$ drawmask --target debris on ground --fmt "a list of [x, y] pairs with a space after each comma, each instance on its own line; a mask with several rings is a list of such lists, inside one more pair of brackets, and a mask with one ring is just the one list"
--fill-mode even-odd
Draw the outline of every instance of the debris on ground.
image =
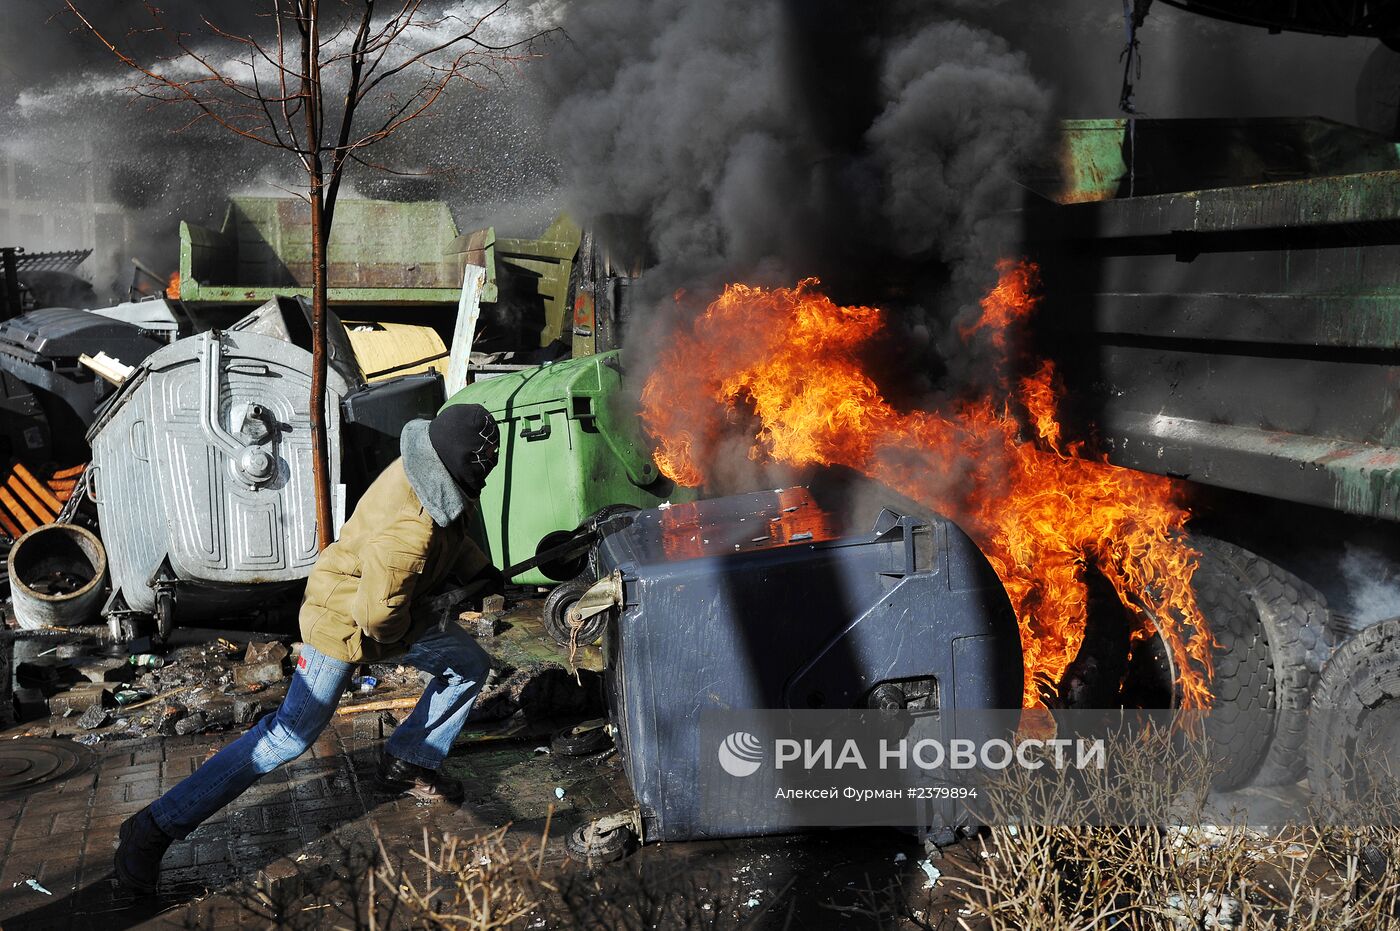
[[505, 630], [504, 612], [463, 611], [458, 618], [472, 635], [479, 638], [489, 638], [497, 636]]
[[1174, 931], [1224, 931], [1238, 927], [1243, 915], [1242, 901], [1227, 894], [1207, 892], [1198, 897], [1173, 894], [1166, 901], [1165, 915], [1170, 918]]
[[109, 711], [100, 705], [92, 705], [77, 719], [77, 726], [86, 730], [94, 730], [107, 724], [112, 719]]
[[589, 686], [596, 680], [596, 675], [584, 669], [578, 679], [562, 665], [554, 662], [537, 662], [527, 664], [512, 671], [499, 682], [483, 689], [469, 718], [473, 722], [501, 721], [520, 713], [527, 717], [540, 717], [584, 714], [595, 708], [600, 700], [597, 689]]
[[243, 663], [233, 669], [234, 684], [240, 689], [246, 690], [253, 686], [268, 686], [282, 681], [285, 677], [283, 662], [291, 651], [285, 645], [275, 640], [264, 643], [252, 642], [248, 646]]

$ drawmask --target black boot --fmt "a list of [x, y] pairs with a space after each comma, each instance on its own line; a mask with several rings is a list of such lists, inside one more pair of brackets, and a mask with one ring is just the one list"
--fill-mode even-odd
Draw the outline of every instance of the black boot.
[[394, 793], [407, 793], [418, 798], [430, 801], [443, 801], [457, 804], [463, 800], [464, 790], [460, 780], [446, 776], [439, 772], [404, 761], [386, 752], [381, 755], [377, 776], [377, 784], [381, 790]]
[[161, 860], [174, 839], [163, 832], [155, 822], [148, 806], [121, 824], [119, 831], [120, 844], [115, 854], [115, 873], [121, 884], [131, 891], [141, 894], [149, 894], [155, 891], [159, 880]]

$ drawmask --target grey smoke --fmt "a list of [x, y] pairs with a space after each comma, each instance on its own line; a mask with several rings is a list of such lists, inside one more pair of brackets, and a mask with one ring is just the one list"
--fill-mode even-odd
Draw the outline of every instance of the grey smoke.
[[[0, 172], [8, 162], [33, 190], [21, 193], [50, 213], [75, 216], [54, 235], [44, 236], [45, 220], [38, 208], [0, 212], [0, 240], [32, 249], [96, 247], [97, 253], [83, 268], [105, 300], [117, 296], [130, 278], [129, 258], [136, 256], [163, 273], [175, 268], [178, 254], [176, 232], [180, 220], [218, 227], [230, 193], [287, 195], [305, 184], [291, 156], [199, 124], [177, 131], [192, 115], [181, 107], [150, 107], [127, 91], [135, 78], [72, 22], [54, 14], [54, 0], [14, 0], [0, 35], [0, 117], [7, 129], [0, 146]], [[353, 193], [392, 200], [445, 199], [451, 204], [462, 231], [493, 224], [505, 235], [537, 235], [558, 210], [555, 164], [534, 118], [535, 87], [524, 78], [530, 64], [495, 75], [479, 73], [480, 87], [459, 86], [440, 101], [433, 114], [376, 151], [376, 159], [397, 169], [426, 172], [407, 176], [355, 169], [347, 180]], [[200, 51], [228, 55], [233, 47], [202, 33], [201, 14], [232, 30], [257, 35], [268, 28], [264, 3], [235, 5], [205, 2], [167, 5], [172, 24], [191, 33]], [[79, 5], [148, 60], [168, 50], [155, 40], [129, 36], [130, 28], [148, 24], [143, 6], [114, 0], [79, 0]], [[555, 0], [513, 4], [502, 12], [493, 39], [518, 37], [548, 28], [559, 14]], [[439, 8], [467, 15], [484, 8], [471, 0], [445, 0]], [[85, 225], [80, 216], [94, 204], [117, 225]]]
[[1393, 558], [1377, 550], [1349, 542], [1345, 544], [1345, 551], [1340, 563], [1341, 572], [1345, 582], [1348, 612], [1352, 625], [1357, 628], [1366, 627], [1383, 620], [1400, 615], [1400, 573]]

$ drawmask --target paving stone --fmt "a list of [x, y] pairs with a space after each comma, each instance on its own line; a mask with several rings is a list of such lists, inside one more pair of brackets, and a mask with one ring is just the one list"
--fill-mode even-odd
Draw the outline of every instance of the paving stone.
[[101, 657], [88, 657], [71, 661], [74, 669], [90, 682], [102, 684], [123, 684], [133, 682], [137, 675], [138, 670], [123, 658]]
[[289, 656], [290, 650], [285, 644], [279, 641], [255, 642], [248, 643], [243, 662], [248, 665], [270, 662], [280, 662]]
[[49, 713], [49, 707], [43, 692], [39, 688], [25, 687], [15, 689], [12, 696], [14, 711], [16, 720], [20, 722], [27, 722], [47, 717]]
[[84, 682], [73, 685], [68, 689], [50, 696], [48, 702], [51, 716], [65, 716], [80, 715], [94, 705], [109, 708], [116, 706], [112, 691], [101, 683]]

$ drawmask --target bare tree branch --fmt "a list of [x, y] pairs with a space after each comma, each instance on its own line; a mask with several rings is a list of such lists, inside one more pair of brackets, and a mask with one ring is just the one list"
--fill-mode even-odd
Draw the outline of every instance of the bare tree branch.
[[425, 0], [382, 0], [392, 8], [381, 15], [380, 0], [337, 0], [333, 14], [324, 15], [322, 0], [265, 0], [272, 22], [268, 41], [231, 31], [202, 16], [203, 34], [198, 37], [177, 28], [151, 0], [143, 0], [150, 24], [127, 38], [162, 42], [169, 52], [146, 63], [107, 35], [78, 7], [79, 0], [63, 0], [67, 12], [123, 65], [139, 75], [130, 92], [152, 104], [188, 107], [189, 119], [174, 129], [180, 132], [207, 121], [238, 137], [288, 152], [306, 173], [306, 191], [296, 195], [309, 207], [312, 232], [312, 373], [311, 424], [318, 538], [322, 547], [331, 539], [329, 459], [324, 418], [326, 382], [327, 252], [339, 194], [349, 165], [397, 175], [408, 174], [366, 157], [365, 152], [429, 113], [455, 83], [481, 88], [476, 73], [497, 74], [536, 56], [532, 46], [544, 33], [499, 46], [477, 37], [485, 23], [508, 5], [502, 0], [474, 21], [425, 12]]

